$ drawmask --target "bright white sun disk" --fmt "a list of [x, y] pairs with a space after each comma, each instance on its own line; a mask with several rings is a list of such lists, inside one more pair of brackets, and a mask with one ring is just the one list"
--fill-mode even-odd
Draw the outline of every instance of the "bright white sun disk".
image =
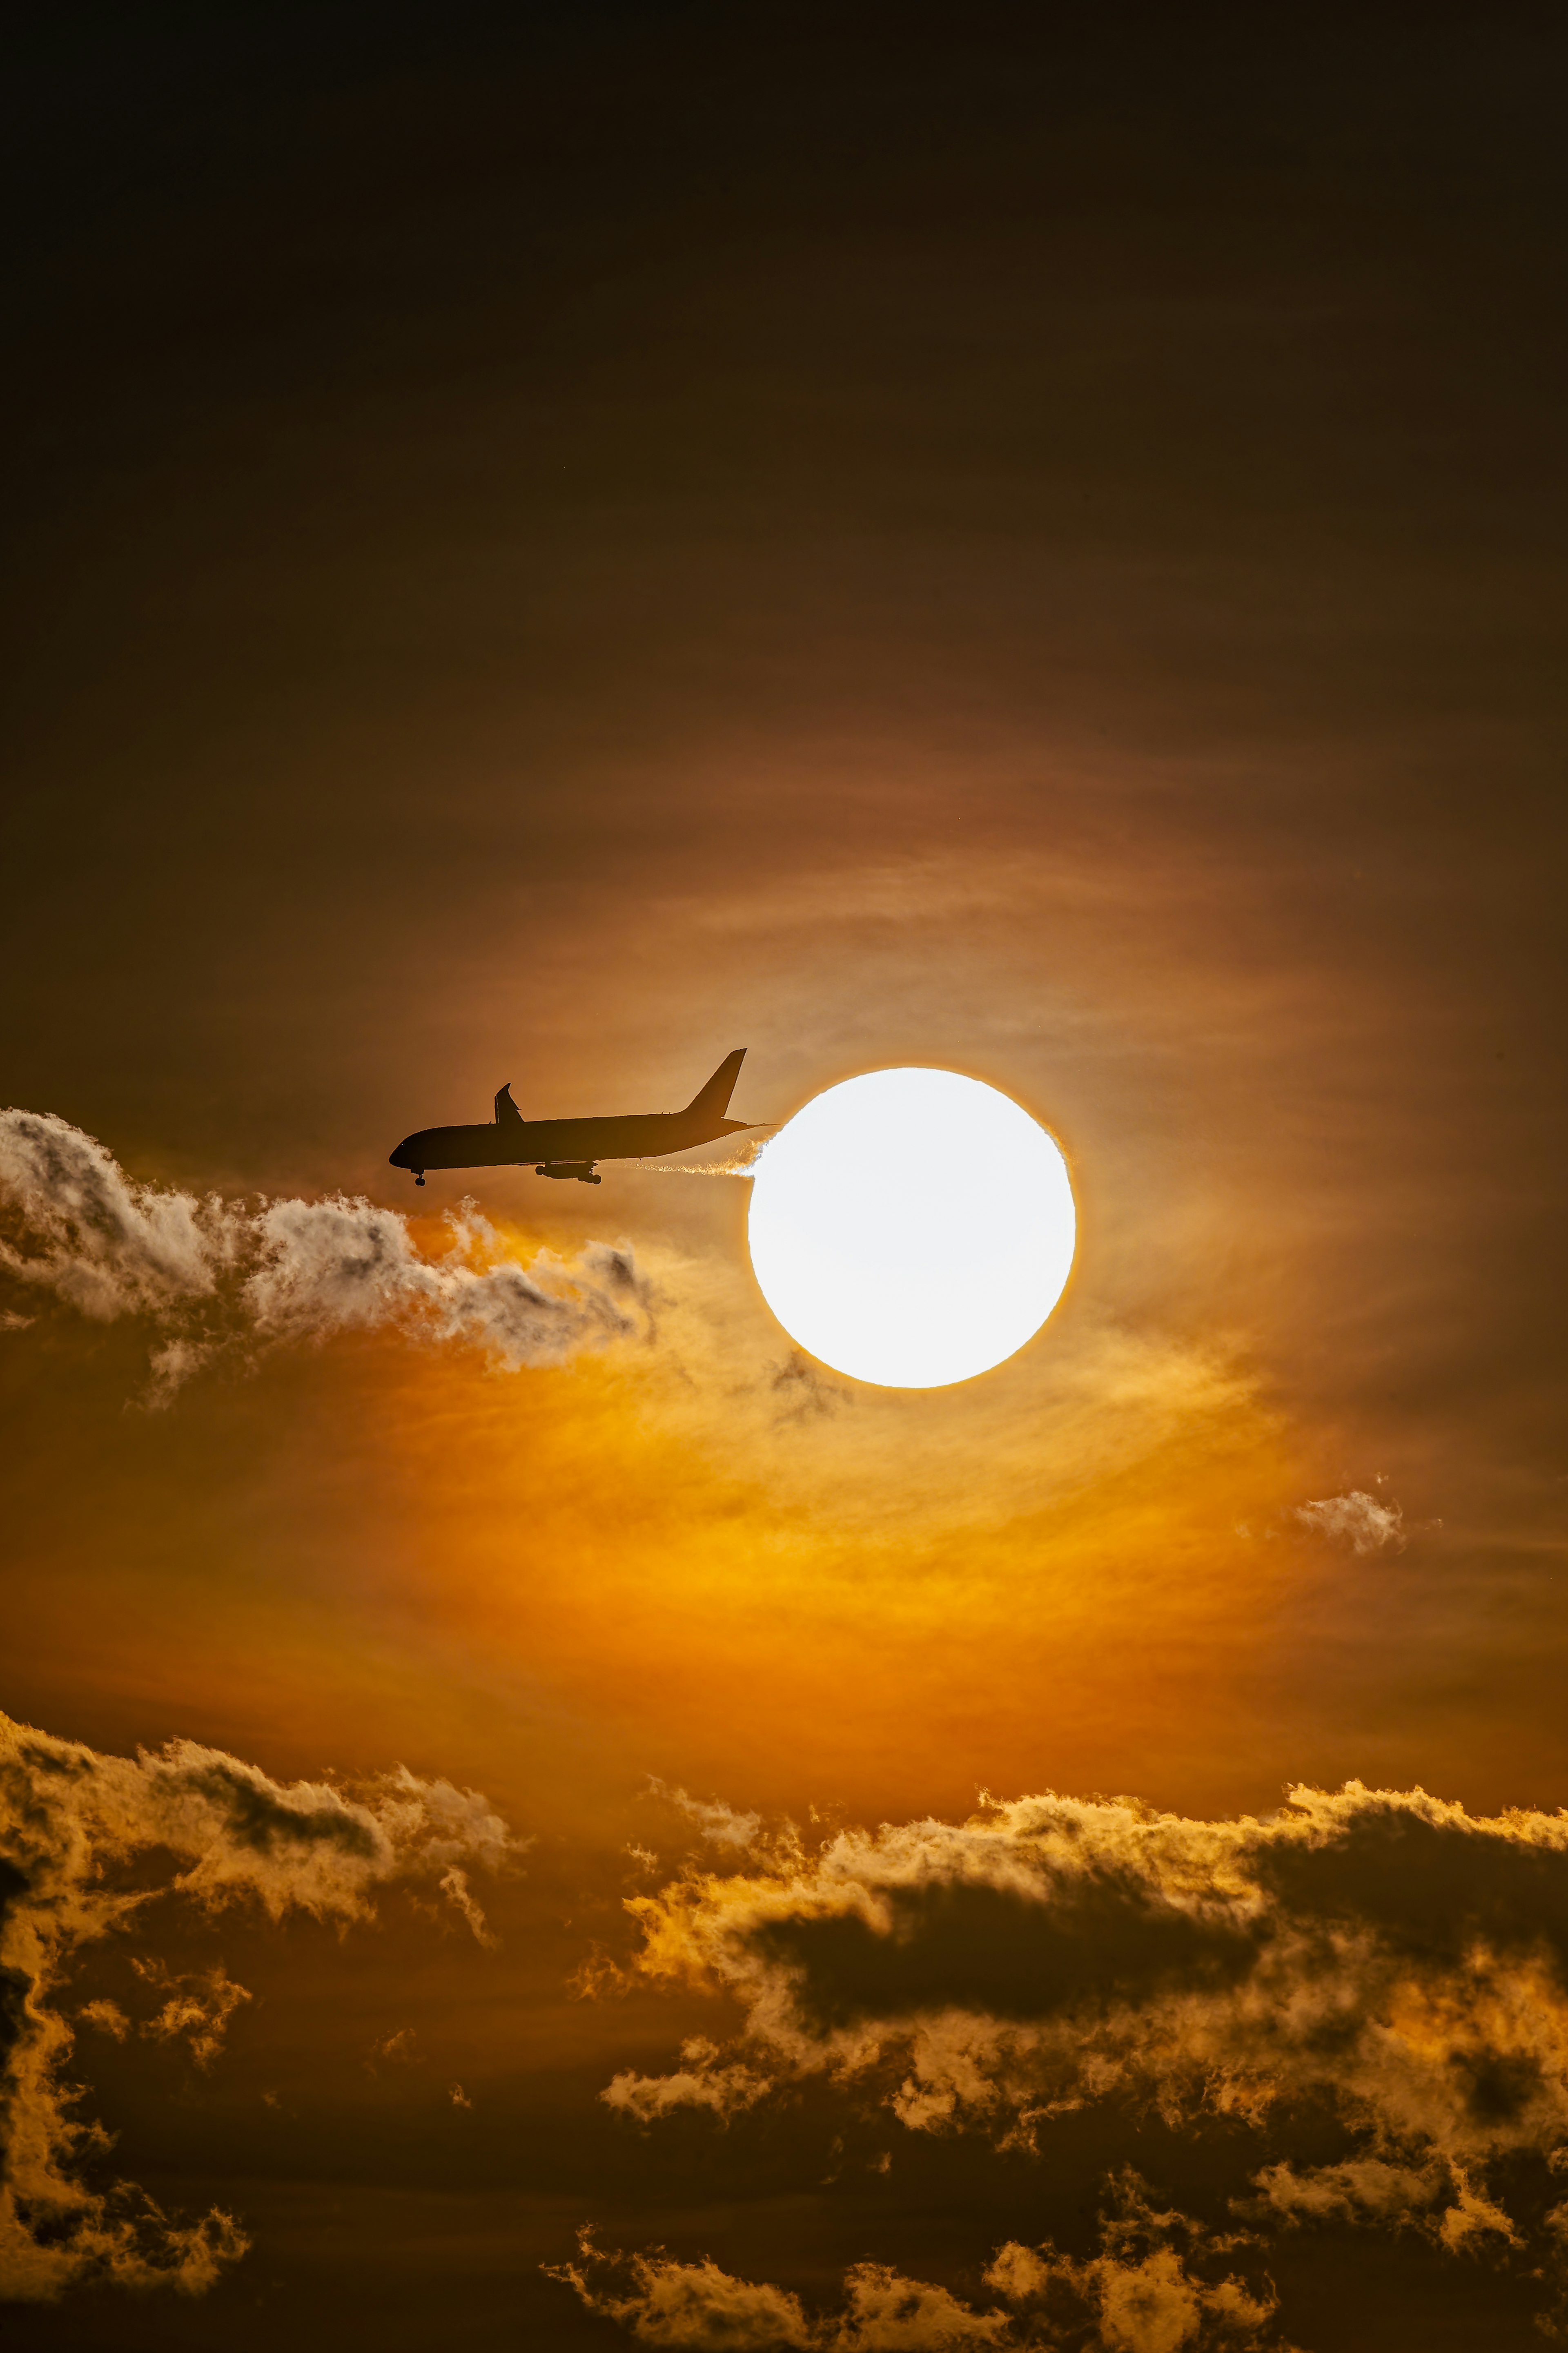
[[1011, 1356], [1045, 1322], [1064, 1291], [1076, 1245], [1076, 1210], [1064, 1157], [1052, 1138], [1018, 1103], [986, 1084], [950, 1071], [908, 1067], [861, 1074], [814, 1097], [763, 1149], [755, 1166], [748, 1221], [752, 1265], [771, 1310], [797, 1344], [834, 1369], [875, 1385], [932, 1388], [967, 1379]]

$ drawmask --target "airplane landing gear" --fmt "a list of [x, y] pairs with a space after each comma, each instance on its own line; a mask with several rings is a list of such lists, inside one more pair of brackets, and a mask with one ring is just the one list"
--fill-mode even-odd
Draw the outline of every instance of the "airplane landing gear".
[[416, 1186], [423, 1187], [426, 1183], [426, 1176], [422, 1174], [417, 1174], [415, 1179]]

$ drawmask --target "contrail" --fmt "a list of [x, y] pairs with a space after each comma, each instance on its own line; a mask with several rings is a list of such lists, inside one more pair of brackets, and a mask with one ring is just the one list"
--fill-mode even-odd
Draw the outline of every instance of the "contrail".
[[692, 1166], [679, 1164], [638, 1163], [638, 1166], [655, 1173], [677, 1174], [690, 1176], [750, 1178], [755, 1172], [752, 1166], [740, 1166], [728, 1164], [717, 1164]]
[[770, 1137], [737, 1145], [732, 1153], [721, 1160], [703, 1163], [668, 1163], [638, 1162], [635, 1166], [658, 1173], [665, 1173], [703, 1177], [750, 1177], [754, 1175], [756, 1163]]

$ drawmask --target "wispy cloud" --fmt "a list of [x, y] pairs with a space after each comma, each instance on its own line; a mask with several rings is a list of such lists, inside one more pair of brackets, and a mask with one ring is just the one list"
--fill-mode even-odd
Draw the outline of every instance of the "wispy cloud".
[[763, 1816], [754, 1810], [740, 1811], [721, 1799], [697, 1799], [683, 1788], [668, 1784], [657, 1776], [648, 1776], [647, 1795], [667, 1803], [688, 1820], [705, 1842], [746, 1852], [756, 1846], [763, 1832]]
[[773, 2285], [735, 2279], [709, 2260], [685, 2265], [664, 2256], [661, 2251], [627, 2256], [598, 2251], [586, 2229], [579, 2236], [579, 2262], [549, 2268], [550, 2274], [574, 2288], [588, 2309], [621, 2323], [643, 2342], [713, 2353], [778, 2353], [778, 2348], [804, 2348], [813, 2342], [805, 2314], [798, 2297]]
[[629, 2070], [616, 2074], [599, 2097], [613, 2109], [646, 2124], [679, 2107], [706, 2108], [722, 2119], [756, 2104], [773, 2088], [772, 2079], [740, 2063], [721, 2064], [721, 2048], [706, 2038], [693, 2036], [681, 2046], [682, 2067], [664, 2075], [647, 2078]]
[[142, 2037], [167, 2044], [183, 2039], [198, 2066], [209, 2068], [222, 2050], [229, 2021], [236, 2010], [253, 1999], [248, 1989], [230, 1979], [221, 1963], [205, 1971], [174, 1974], [161, 1960], [132, 1960], [132, 1968], [146, 1985], [165, 1996], [162, 2008], [138, 2029]]
[[405, 1217], [362, 1198], [232, 1200], [134, 1182], [100, 1142], [55, 1115], [14, 1109], [0, 1113], [0, 1266], [18, 1286], [50, 1291], [82, 1314], [102, 1323], [140, 1316], [153, 1326], [151, 1404], [165, 1403], [191, 1376], [221, 1354], [324, 1339], [347, 1331], [394, 1327], [419, 1342], [473, 1345], [507, 1370], [553, 1364], [647, 1327], [649, 1298], [628, 1248], [594, 1244], [568, 1261], [545, 1251], [521, 1264], [496, 1229], [468, 1204], [447, 1215], [447, 1247], [434, 1258], [422, 1252]]

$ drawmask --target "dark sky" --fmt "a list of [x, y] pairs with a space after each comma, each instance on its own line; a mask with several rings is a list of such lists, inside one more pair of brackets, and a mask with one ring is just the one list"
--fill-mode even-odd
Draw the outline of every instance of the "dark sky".
[[[40, 1733], [5, 1754], [12, 2169], [0, 2229], [7, 2342], [32, 2348], [582, 2346], [935, 2353], [950, 2347], [1526, 2348], [1562, 2301], [1568, 2053], [1564, 1280], [1564, 27], [1553, 11], [584, 6], [40, 9], [11, 27], [5, 86], [5, 987], [0, 1005], [5, 1711]], [[503, 1170], [410, 1188], [385, 1154], [411, 1127], [483, 1117], [504, 1079], [529, 1116], [675, 1106], [741, 1042], [740, 1117], [778, 1119], [854, 1071], [922, 1061], [990, 1079], [1052, 1127], [1073, 1166], [1082, 1246], [1064, 1306], [1011, 1365], [946, 1392], [868, 1390], [794, 1354], [749, 1278], [743, 1185], [622, 1168], [592, 1193]], [[498, 1271], [544, 1253], [574, 1301], [561, 1345], [500, 1334]], [[597, 1269], [610, 1241], [641, 1270], [617, 1339]], [[1290, 1785], [1364, 1791], [1276, 1815]]]

